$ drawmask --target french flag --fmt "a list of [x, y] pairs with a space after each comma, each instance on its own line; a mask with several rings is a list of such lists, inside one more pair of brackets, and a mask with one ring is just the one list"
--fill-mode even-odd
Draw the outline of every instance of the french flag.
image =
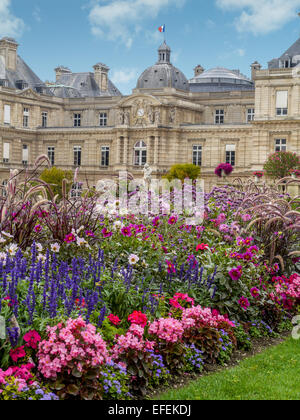
[[159, 32], [164, 33], [165, 33], [165, 25], [163, 25], [158, 28]]

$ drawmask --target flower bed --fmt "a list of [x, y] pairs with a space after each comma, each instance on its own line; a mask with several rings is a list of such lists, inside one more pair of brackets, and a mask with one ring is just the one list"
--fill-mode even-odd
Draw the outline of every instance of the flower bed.
[[[201, 372], [207, 364], [228, 362], [235, 348], [249, 349], [252, 337], [272, 336], [291, 326], [290, 320], [297, 312], [300, 296], [299, 259], [299, 213], [295, 201], [272, 190], [263, 190], [226, 187], [212, 190], [205, 198], [204, 222], [194, 226], [188, 225], [183, 217], [174, 213], [147, 217], [128, 214], [100, 214], [93, 197], [85, 197], [75, 204], [66, 202], [61, 207], [29, 201], [13, 210], [13, 203], [8, 211], [14, 213], [15, 223], [7, 224], [0, 236], [0, 315], [6, 321], [6, 338], [0, 341], [0, 399], [127, 399], [145, 394], [149, 389], [168, 382], [172, 376], [190, 372]], [[30, 221], [31, 231], [23, 237], [18, 225]]]

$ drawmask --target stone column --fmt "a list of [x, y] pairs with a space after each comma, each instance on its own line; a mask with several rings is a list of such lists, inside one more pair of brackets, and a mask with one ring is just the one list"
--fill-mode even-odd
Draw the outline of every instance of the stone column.
[[124, 137], [123, 155], [123, 164], [127, 166], [128, 164], [128, 147], [129, 141], [128, 137]]
[[116, 163], [118, 166], [121, 162], [120, 161], [120, 151], [121, 139], [122, 138], [118, 137], [117, 142], [116, 158]]
[[154, 165], [157, 166], [159, 162], [159, 137], [157, 136], [155, 136], [154, 145]]

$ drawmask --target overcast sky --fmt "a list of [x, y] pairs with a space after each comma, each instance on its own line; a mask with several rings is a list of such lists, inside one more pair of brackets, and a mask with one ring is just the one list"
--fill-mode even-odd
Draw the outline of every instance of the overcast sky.
[[171, 62], [189, 78], [193, 77], [193, 68], [199, 63], [206, 69], [218, 66], [239, 70], [250, 77], [250, 64], [257, 60], [265, 67], [268, 61], [281, 55], [300, 35], [300, 19], [297, 14], [300, 10], [300, 0], [96, 0], [53, 0], [49, 1], [25, 0], [0, 0], [0, 36], [13, 36], [19, 43], [19, 54], [42, 80], [54, 80], [54, 68], [59, 65], [63, 65], [75, 72], [93, 71], [93, 65], [100, 61], [110, 66], [110, 77], [123, 94], [130, 94], [142, 72], [157, 61], [157, 49], [164, 39], [157, 29], [161, 24], [166, 24], [166, 39], [172, 50]]

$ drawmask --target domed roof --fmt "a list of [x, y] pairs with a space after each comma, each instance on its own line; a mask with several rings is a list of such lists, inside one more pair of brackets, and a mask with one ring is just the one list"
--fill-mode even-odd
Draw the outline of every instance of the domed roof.
[[159, 58], [158, 62], [154, 65], [146, 69], [139, 78], [137, 84], [137, 89], [155, 89], [159, 88], [170, 87], [175, 88], [181, 90], [189, 91], [189, 84], [187, 79], [183, 73], [178, 69], [172, 65], [170, 61], [171, 51], [170, 47], [164, 42], [158, 50]]
[[239, 90], [248, 90], [254, 89], [254, 85], [252, 81], [244, 75], [238, 70], [231, 70], [221, 67], [217, 67], [206, 71], [189, 80], [190, 88], [192, 92], [211, 91]]

